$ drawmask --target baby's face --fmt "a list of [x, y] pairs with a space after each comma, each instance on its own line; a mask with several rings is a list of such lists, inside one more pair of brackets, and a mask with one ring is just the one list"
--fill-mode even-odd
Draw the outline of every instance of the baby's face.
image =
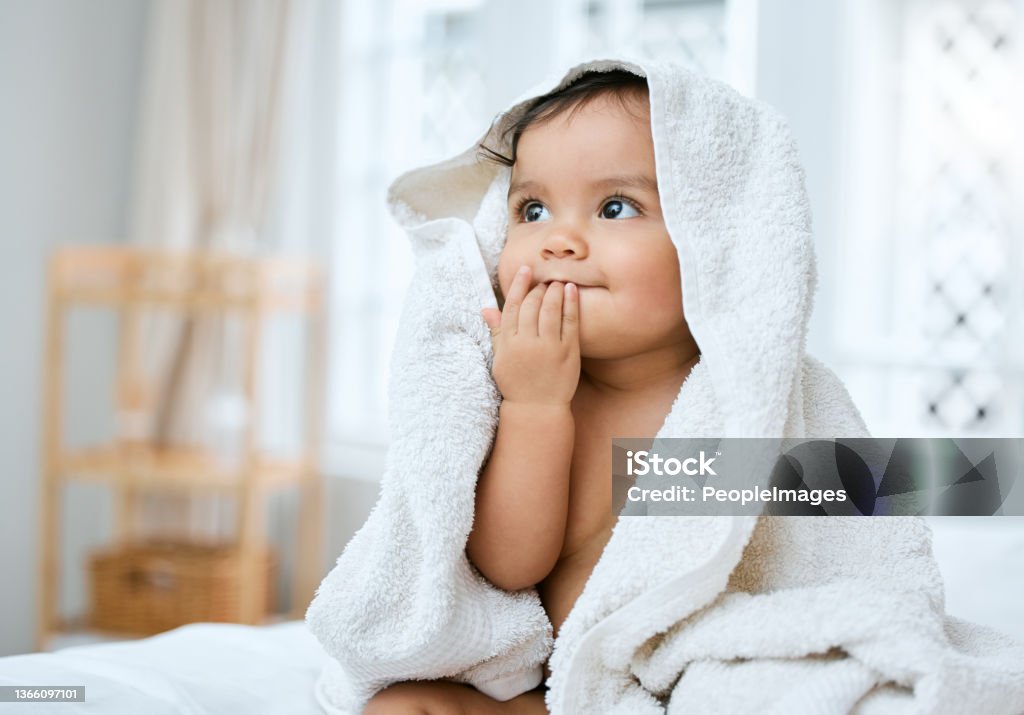
[[506, 296], [518, 267], [525, 264], [532, 268], [533, 285], [554, 280], [575, 282], [579, 287], [581, 356], [592, 358], [617, 358], [674, 343], [688, 336], [682, 310], [678, 257], [663, 220], [656, 182], [654, 154], [647, 104], [636, 99], [632, 114], [621, 106], [617, 98], [605, 95], [594, 99], [568, 120], [568, 112], [526, 130], [520, 137], [510, 185], [508, 239], [499, 262], [498, 276], [502, 294]]

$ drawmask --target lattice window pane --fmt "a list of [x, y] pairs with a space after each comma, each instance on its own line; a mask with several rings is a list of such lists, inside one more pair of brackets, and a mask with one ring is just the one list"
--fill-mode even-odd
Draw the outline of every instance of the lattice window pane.
[[425, 101], [421, 136], [426, 152], [440, 159], [462, 150], [479, 136], [481, 128], [484, 95], [481, 58], [478, 56], [476, 38], [479, 28], [480, 16], [478, 10], [437, 11], [426, 16], [423, 54], [422, 84]]
[[1021, 419], [1011, 401], [1020, 375], [1000, 361], [1008, 340], [1015, 338], [1008, 331], [1009, 287], [1018, 274], [1013, 268], [1011, 174], [1007, 165], [1007, 149], [1015, 141], [1010, 100], [1018, 90], [1011, 51], [1016, 40], [1017, 16], [1011, 0], [907, 0], [904, 30], [904, 58], [900, 177], [901, 208], [905, 219], [901, 230], [910, 266], [918, 268], [919, 279], [903, 282], [901, 295], [918, 317], [903, 323], [917, 327], [921, 356], [941, 367], [927, 371], [911, 397], [922, 425], [934, 430], [964, 433], [1014, 428]]

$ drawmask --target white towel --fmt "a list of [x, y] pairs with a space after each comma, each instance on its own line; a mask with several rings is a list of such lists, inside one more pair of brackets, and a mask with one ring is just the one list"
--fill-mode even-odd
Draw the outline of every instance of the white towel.
[[[378, 504], [319, 588], [306, 619], [333, 660], [317, 682], [318, 699], [329, 712], [355, 714], [377, 690], [404, 679], [446, 678], [463, 681], [503, 701], [535, 687], [549, 654], [551, 671], [546, 699], [550, 713], [813, 712], [954, 712], [1019, 713], [1024, 710], [1024, 649], [993, 632], [945, 617], [942, 582], [931, 553], [929, 528], [917, 517], [622, 517], [554, 644], [550, 623], [533, 588], [511, 594], [493, 587], [469, 564], [464, 551], [473, 516], [475, 483], [495, 434], [500, 396], [490, 375], [491, 342], [479, 309], [495, 305], [496, 268], [507, 226], [508, 168], [478, 159], [476, 144], [452, 159], [403, 174], [390, 188], [389, 209], [408, 232], [417, 260], [391, 363], [389, 410], [392, 440]], [[702, 354], [675, 401], [657, 437], [866, 437], [863, 421], [834, 373], [805, 353], [805, 336], [816, 278], [808, 202], [797, 150], [784, 120], [770, 107], [675, 65], [633, 60], [594, 60], [577, 66], [528, 92], [497, 118], [481, 140], [507, 152], [499, 134], [535, 97], [568, 84], [586, 70], [627, 69], [648, 78], [658, 185], [665, 223], [679, 253], [684, 313]]]

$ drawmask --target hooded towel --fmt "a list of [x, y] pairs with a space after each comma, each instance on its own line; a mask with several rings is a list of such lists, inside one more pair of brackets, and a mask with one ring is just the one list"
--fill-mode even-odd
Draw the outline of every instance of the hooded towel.
[[539, 85], [497, 116], [481, 140], [454, 158], [402, 174], [391, 186], [387, 204], [408, 234], [417, 260], [392, 355], [388, 400], [391, 441], [378, 502], [320, 586], [307, 614], [307, 624], [333, 658], [317, 684], [317, 698], [330, 713], [358, 714], [372, 694], [397, 681], [444, 678], [464, 682], [501, 701], [537, 687], [550, 656], [546, 701], [550, 713], [817, 712], [1024, 712], [1024, 649], [995, 632], [944, 616], [943, 584], [932, 556], [929, 527], [918, 517], [620, 516], [607, 545], [554, 643], [551, 625], [534, 588], [512, 593], [494, 587], [469, 562], [464, 551], [473, 520], [475, 485], [496, 433], [500, 395], [491, 376], [492, 345], [480, 308], [496, 306], [497, 267], [508, 224], [506, 200], [511, 170], [480, 158], [478, 143], [509, 153], [501, 133], [540, 95], [567, 86], [587, 70], [625, 69], [647, 78], [658, 187], [664, 219], [680, 261], [683, 313], [702, 352], [655, 437], [866, 437], [866, 427], [840, 381], [804, 350], [816, 278], [809, 207], [796, 145], [783, 118], [772, 108], [680, 66], [636, 60], [593, 60]]

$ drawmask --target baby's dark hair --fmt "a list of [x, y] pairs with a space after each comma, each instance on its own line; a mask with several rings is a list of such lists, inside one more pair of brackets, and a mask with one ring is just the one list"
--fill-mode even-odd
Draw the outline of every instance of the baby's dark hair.
[[568, 86], [537, 98], [529, 105], [522, 116], [503, 131], [501, 138], [503, 142], [511, 135], [511, 156], [507, 156], [483, 144], [479, 144], [478, 158], [511, 167], [516, 162], [516, 149], [521, 135], [531, 126], [544, 123], [569, 110], [569, 120], [584, 106], [598, 97], [609, 94], [615, 96], [626, 111], [631, 111], [635, 105], [630, 102], [641, 98], [646, 102], [649, 92], [646, 78], [625, 70], [617, 69], [608, 71], [586, 71]]

